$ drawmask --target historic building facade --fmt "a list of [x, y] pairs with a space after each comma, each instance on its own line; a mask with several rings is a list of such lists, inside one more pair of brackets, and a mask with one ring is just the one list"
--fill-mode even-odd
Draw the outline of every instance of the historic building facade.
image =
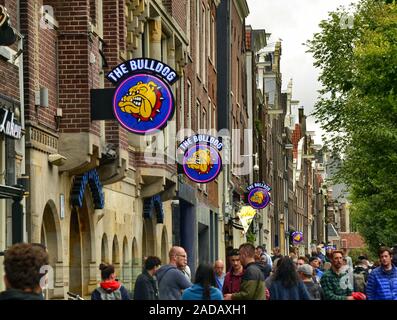
[[[25, 169], [25, 155], [23, 87], [23, 65], [22, 52], [23, 40], [19, 33], [20, 27], [18, 16], [20, 9], [15, 1], [0, 1], [0, 13], [2, 18], [0, 24], [0, 251], [6, 249], [11, 243], [26, 240], [25, 218], [23, 214], [25, 202], [24, 196], [27, 192]], [[4, 289], [3, 281], [0, 282], [0, 290]], [[1, 279], [3, 274], [3, 267], [0, 271]], [[2, 256], [0, 261], [2, 265]]]
[[[167, 4], [156, 1], [115, 1], [97, 0], [84, 3], [77, 1], [31, 1], [23, 3], [21, 9], [21, 32], [25, 35], [24, 66], [24, 97], [26, 121], [26, 167], [30, 180], [30, 196], [27, 201], [27, 241], [46, 243], [50, 254], [54, 275], [53, 289], [48, 292], [48, 298], [63, 298], [68, 290], [87, 297], [99, 282], [99, 265], [101, 261], [114, 263], [120, 280], [131, 290], [135, 279], [141, 270], [142, 258], [149, 255], [157, 255], [165, 262], [168, 258], [168, 251], [172, 244], [172, 200], [176, 198], [177, 178], [173, 138], [177, 134], [175, 117], [163, 132], [149, 138], [133, 135], [121, 127], [115, 120], [92, 121], [90, 111], [91, 89], [108, 88], [112, 85], [104, 77], [111, 69], [126, 59], [144, 56], [164, 61], [182, 75], [186, 62], [188, 40], [177, 19], [169, 15]], [[147, 156], [147, 151], [157, 140], [156, 156]]]

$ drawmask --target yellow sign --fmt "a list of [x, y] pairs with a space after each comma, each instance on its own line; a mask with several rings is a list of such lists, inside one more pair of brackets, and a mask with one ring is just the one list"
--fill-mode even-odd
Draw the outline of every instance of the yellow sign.
[[256, 213], [256, 210], [250, 206], [245, 206], [241, 208], [241, 209], [237, 214], [240, 219], [242, 225], [244, 229], [244, 233], [246, 233]]

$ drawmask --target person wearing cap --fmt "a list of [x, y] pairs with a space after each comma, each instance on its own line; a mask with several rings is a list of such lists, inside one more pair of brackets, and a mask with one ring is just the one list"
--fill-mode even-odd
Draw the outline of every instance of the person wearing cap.
[[379, 256], [381, 265], [375, 269], [369, 274], [366, 292], [368, 300], [397, 300], [397, 268], [392, 264], [391, 249], [387, 247], [381, 247], [379, 250]]
[[324, 294], [322, 289], [319, 284], [314, 282], [313, 279], [313, 271], [314, 269], [308, 264], [298, 265], [297, 271], [301, 280], [302, 280], [309, 294], [313, 300], [323, 300], [324, 298]]

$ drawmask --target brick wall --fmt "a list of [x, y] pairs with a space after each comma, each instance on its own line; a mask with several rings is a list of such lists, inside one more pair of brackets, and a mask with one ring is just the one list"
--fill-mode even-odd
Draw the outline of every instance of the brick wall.
[[[232, 122], [234, 117], [236, 122], [232, 127], [240, 130], [240, 141], [233, 141], [233, 147], [237, 147], [237, 151], [235, 151], [238, 155], [236, 161], [242, 161], [239, 155], [245, 154], [244, 147], [246, 144], [244, 140], [244, 129], [248, 127], [248, 117], [245, 96], [246, 98], [246, 79], [244, 75], [246, 71], [245, 54], [245, 24], [244, 20], [242, 21], [235, 6], [234, 0], [231, 9], [231, 40], [232, 44], [231, 53], [231, 75], [233, 96], [231, 100], [232, 106]], [[240, 177], [233, 176], [233, 183], [237, 186], [236, 190], [239, 190], [238, 186], [242, 186], [244, 188], [248, 182], [248, 176], [238, 176]]]
[[152, 163], [154, 164], [148, 163], [145, 159], [145, 154], [141, 152], [136, 152], [134, 155], [135, 158], [133, 163], [138, 167], [151, 168], [156, 168], [165, 169], [169, 171], [170, 173], [174, 173], [176, 170], [176, 164], [167, 164], [167, 158], [162, 156], [155, 161], [159, 163]]
[[297, 159], [298, 153], [298, 143], [302, 136], [302, 132], [301, 127], [299, 124], [295, 124], [295, 128], [292, 135], [293, 153], [293, 158], [296, 159]]
[[21, 2], [21, 32], [24, 36], [24, 92], [25, 114], [25, 121], [32, 121], [36, 115], [34, 107], [34, 95], [35, 85], [31, 75], [33, 75], [35, 70], [34, 55], [33, 51], [35, 48], [34, 42], [36, 37], [37, 31], [35, 33], [35, 20], [37, 23], [38, 17], [35, 12], [34, 2], [26, 1]]
[[[96, 12], [95, 7], [91, 12], [89, 4], [93, 1], [76, 1], [48, 0], [44, 1], [21, 1], [21, 28], [25, 38], [25, 52], [24, 56], [25, 70], [24, 76], [25, 82], [25, 98], [26, 120], [43, 125], [55, 131], [55, 113], [57, 107], [62, 108], [63, 117], [60, 124], [60, 132], [70, 133], [89, 132], [99, 135], [99, 124], [90, 122], [90, 88], [97, 88], [99, 84], [99, 68], [97, 63], [90, 64], [89, 61], [91, 52], [98, 60], [98, 40], [94, 37], [90, 39], [88, 33], [90, 15]], [[52, 7], [55, 19], [59, 22], [59, 30], [40, 28], [40, 10], [42, 5], [48, 5]], [[49, 99], [49, 108], [36, 107], [34, 102], [35, 92], [41, 87], [48, 87]]]
[[[109, 66], [104, 70], [106, 74], [123, 61], [120, 56], [120, 51], [125, 51], [125, 29], [126, 24], [124, 10], [125, 1], [120, 1], [118, 5], [115, 0], [103, 0], [103, 35], [106, 45], [104, 48], [104, 52]], [[119, 123], [115, 120], [105, 122], [106, 141], [110, 143], [118, 145], [124, 149], [128, 149], [128, 140], [127, 131], [119, 125]], [[112, 87], [113, 85], [105, 79], [105, 87]]]
[[[211, 104], [216, 106], [217, 80], [216, 68], [208, 58], [206, 53], [204, 61], [208, 77], [207, 86], [205, 86], [203, 81], [197, 75], [196, 64], [196, 60], [201, 52], [197, 52], [196, 47], [196, 38], [199, 34], [196, 27], [196, 0], [191, 0], [190, 27], [191, 32], [190, 37], [190, 48], [193, 61], [184, 68], [185, 74], [184, 84], [185, 90], [184, 94], [185, 106], [184, 123], [186, 124], [188, 120], [187, 116], [188, 110], [187, 81], [191, 82], [192, 90], [192, 94], [191, 98], [192, 104], [192, 111], [191, 115], [192, 130], [196, 131], [197, 118], [202, 116], [204, 109], [208, 117], [208, 98], [211, 98]], [[203, 191], [198, 192], [199, 200], [213, 207], [218, 207], [218, 186], [216, 181], [207, 184], [209, 188], [205, 194]], [[183, 12], [183, 5], [177, 5], [180, 1], [173, 1], [173, 8], [174, 18], [181, 24], [185, 23], [183, 19], [186, 19], [186, 13]], [[205, 7], [210, 6], [211, 14], [216, 17], [216, 7], [211, 0], [202, 0]], [[207, 44], [207, 37], [211, 36], [206, 25], [205, 43]], [[200, 100], [201, 110], [197, 113], [196, 102]], [[189, 181], [188, 183], [193, 187], [197, 189], [199, 184]], [[217, 129], [216, 123], [208, 127]], [[212, 122], [215, 122], [212, 115]], [[200, 129], [203, 127], [200, 124]]]
[[343, 242], [341, 241], [346, 241], [346, 245], [348, 249], [357, 248], [364, 248], [365, 246], [364, 240], [363, 239], [360, 234], [356, 233], [347, 233], [341, 232], [340, 235], [341, 243]]
[[47, 109], [42, 107], [37, 108], [37, 122], [55, 130], [56, 128], [55, 122], [56, 108], [58, 107], [57, 84], [57, 68], [56, 64], [57, 46], [56, 48], [57, 35], [55, 30], [43, 29], [39, 29], [39, 44], [38, 48], [39, 62], [38, 68], [39, 82], [38, 80], [39, 87], [44, 87], [48, 88], [48, 101], [49, 105]]
[[[0, 94], [1, 94], [19, 101], [19, 68], [16, 66], [0, 58]], [[2, 0], [0, 3], [1, 4], [6, 7], [10, 18], [11, 25], [17, 30], [17, 12], [16, 1], [6, 0]], [[16, 43], [11, 46], [11, 48], [16, 51], [17, 49], [17, 44]]]

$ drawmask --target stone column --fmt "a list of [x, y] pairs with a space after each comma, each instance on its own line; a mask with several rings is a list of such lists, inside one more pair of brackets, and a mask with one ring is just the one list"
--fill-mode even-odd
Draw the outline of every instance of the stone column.
[[62, 261], [58, 261], [55, 266], [54, 275], [54, 280], [53, 286], [54, 284], [53, 298], [64, 298], [66, 294], [65, 284], [64, 277], [64, 264]]
[[161, 19], [162, 18], [158, 17], [149, 22], [149, 32], [150, 46], [149, 44], [150, 50], [150, 57], [159, 60], [161, 60], [161, 38], [162, 34], [161, 27]]

